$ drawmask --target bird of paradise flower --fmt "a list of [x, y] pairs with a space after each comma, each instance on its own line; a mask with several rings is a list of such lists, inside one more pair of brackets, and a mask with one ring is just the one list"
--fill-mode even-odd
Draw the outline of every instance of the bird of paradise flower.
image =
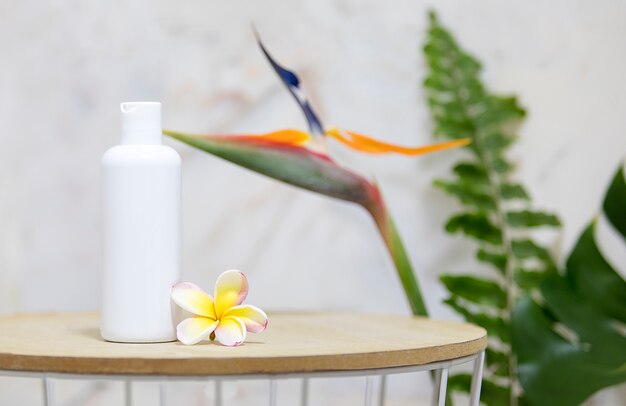
[[394, 222], [386, 207], [382, 196], [376, 183], [337, 164], [327, 153], [325, 143], [327, 138], [332, 138], [354, 150], [371, 154], [397, 153], [407, 156], [414, 156], [469, 144], [469, 140], [463, 139], [418, 147], [406, 147], [388, 143], [354, 132], [333, 127], [324, 127], [300, 87], [300, 80], [296, 74], [278, 64], [265, 48], [257, 33], [257, 43], [274, 70], [300, 107], [306, 119], [309, 131], [286, 129], [263, 134], [225, 135], [196, 135], [164, 130], [164, 134], [230, 162], [288, 184], [317, 193], [355, 203], [363, 207], [372, 217], [392, 259], [413, 314], [427, 316], [427, 311], [418, 282]]

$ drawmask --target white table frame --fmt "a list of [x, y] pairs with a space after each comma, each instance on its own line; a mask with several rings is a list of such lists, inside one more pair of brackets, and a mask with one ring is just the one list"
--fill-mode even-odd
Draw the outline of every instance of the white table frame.
[[179, 381], [200, 381], [213, 380], [216, 384], [216, 406], [223, 406], [221, 382], [226, 381], [253, 379], [265, 379], [269, 381], [269, 406], [275, 406], [277, 399], [277, 380], [281, 379], [298, 378], [302, 379], [301, 406], [308, 406], [309, 390], [309, 379], [316, 378], [339, 377], [366, 377], [365, 392], [365, 406], [374, 406], [373, 388], [377, 378], [380, 382], [380, 389], [377, 404], [383, 406], [385, 402], [386, 379], [387, 375], [427, 371], [435, 371], [435, 378], [432, 404], [436, 406], [445, 406], [448, 375], [450, 368], [457, 365], [473, 362], [473, 370], [469, 403], [470, 406], [479, 406], [480, 396], [485, 354], [484, 350], [476, 354], [460, 358], [421, 365], [345, 371], [328, 371], [297, 373], [229, 375], [221, 376], [181, 376], [77, 374], [68, 373], [0, 370], [0, 376], [39, 378], [42, 382], [45, 406], [56, 406], [54, 379], [75, 380], [112, 380], [125, 382], [125, 406], [132, 406], [132, 381], [151, 382], [159, 382], [159, 397], [161, 406], [166, 406], [166, 385], [162, 382]]

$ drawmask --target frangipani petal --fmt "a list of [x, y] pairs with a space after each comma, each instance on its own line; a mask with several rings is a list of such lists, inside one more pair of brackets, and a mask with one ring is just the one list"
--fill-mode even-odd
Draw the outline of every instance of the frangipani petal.
[[243, 343], [246, 338], [246, 327], [243, 321], [234, 316], [222, 317], [215, 331], [215, 337], [222, 345], [229, 346], [237, 346]]
[[194, 317], [183, 320], [177, 327], [177, 339], [186, 345], [193, 345], [205, 339], [215, 330], [218, 325], [219, 321], [204, 317]]
[[463, 146], [472, 142], [467, 138], [425, 146], [417, 147], [407, 147], [388, 143], [354, 132], [346, 130], [340, 130], [336, 128], [330, 128], [324, 133], [328, 136], [337, 140], [352, 149], [363, 152], [373, 154], [396, 153], [406, 155], [415, 156], [450, 148]]
[[229, 270], [222, 273], [218, 278], [215, 288], [215, 309], [217, 317], [221, 318], [225, 311], [232, 307], [239, 305], [245, 300], [248, 292], [248, 284], [247, 279], [243, 273], [237, 270]]
[[214, 306], [214, 299], [195, 284], [188, 282], [180, 282], [173, 286], [171, 290], [171, 297], [174, 302], [183, 309], [196, 315], [213, 319], [217, 319]]
[[222, 317], [234, 316], [244, 323], [247, 331], [254, 333], [260, 333], [265, 329], [268, 323], [268, 318], [264, 311], [257, 307], [250, 305], [239, 305], [226, 310]]

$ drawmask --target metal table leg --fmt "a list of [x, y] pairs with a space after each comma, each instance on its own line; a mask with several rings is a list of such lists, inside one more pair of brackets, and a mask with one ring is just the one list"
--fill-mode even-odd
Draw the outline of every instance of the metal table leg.
[[385, 398], [387, 381], [387, 376], [388, 375], [384, 374], [381, 377], [380, 387], [379, 400], [379, 406], [384, 406], [385, 402]]
[[301, 398], [301, 406], [308, 406], [309, 388], [309, 380], [308, 378], [304, 378], [302, 379]]
[[277, 382], [274, 378], [270, 379], [270, 397], [269, 402], [270, 406], [276, 406], [277, 400]]
[[223, 403], [222, 398], [223, 400], [222, 389], [222, 383], [219, 379], [215, 381], [215, 405], [218, 406], [222, 406]]
[[447, 386], [448, 374], [449, 368], [441, 368], [436, 371], [436, 384], [434, 388], [433, 401], [433, 405], [438, 406], [445, 406]]
[[44, 377], [42, 381], [44, 394], [44, 402], [45, 406], [54, 406], [55, 404], [55, 398], [54, 383], [49, 377], [45, 376]]
[[370, 375], [366, 377], [365, 398], [365, 403], [364, 401], [365, 406], [371, 406], [373, 402], [373, 389], [375, 377]]
[[469, 406], [479, 406], [482, 379], [484, 364], [485, 355], [485, 351], [482, 351], [477, 357], [474, 362], [474, 366], [471, 384], [470, 399]]
[[159, 405], [162, 406], [166, 406], [166, 393], [167, 395], [166, 387], [166, 383], [162, 382], [160, 383], [159, 384]]
[[126, 380], [125, 383], [125, 405], [128, 406], [132, 406], [132, 381], [130, 380]]

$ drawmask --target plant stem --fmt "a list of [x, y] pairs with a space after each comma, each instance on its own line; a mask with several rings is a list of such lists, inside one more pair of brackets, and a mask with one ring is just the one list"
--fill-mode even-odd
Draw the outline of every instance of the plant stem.
[[[399, 233], [392, 217], [386, 208], [380, 192], [376, 186], [372, 201], [364, 206], [373, 218], [377, 226], [377, 228], [393, 261], [407, 299], [414, 315], [427, 317], [428, 313], [419, 284], [416, 278]], [[449, 392], [446, 396], [446, 405], [452, 405]], [[431, 372], [430, 376], [433, 383], [436, 381], [434, 372]]]
[[397, 229], [393, 220], [386, 208], [380, 194], [377, 189], [377, 194], [371, 204], [364, 206], [372, 216], [383, 239], [394, 264], [413, 314], [421, 316], [428, 316], [428, 312], [424, 302], [420, 287], [414, 273], [409, 259]]
[[[507, 305], [505, 311], [505, 316], [510, 326], [516, 295], [516, 285], [514, 279], [514, 271], [513, 256], [511, 240], [508, 230], [505, 210], [502, 206], [502, 200], [500, 189], [499, 176], [495, 174], [488, 158], [483, 151], [487, 151], [483, 147], [481, 138], [477, 133], [475, 138], [477, 154], [486, 171], [490, 189], [495, 202], [495, 221], [501, 232], [501, 237], [502, 241], [501, 246], [506, 259], [504, 272], [505, 282], [505, 288], [507, 299]], [[518, 406], [518, 398], [516, 392], [517, 375], [515, 355], [510, 345], [507, 351], [508, 359], [510, 387], [510, 406]]]

